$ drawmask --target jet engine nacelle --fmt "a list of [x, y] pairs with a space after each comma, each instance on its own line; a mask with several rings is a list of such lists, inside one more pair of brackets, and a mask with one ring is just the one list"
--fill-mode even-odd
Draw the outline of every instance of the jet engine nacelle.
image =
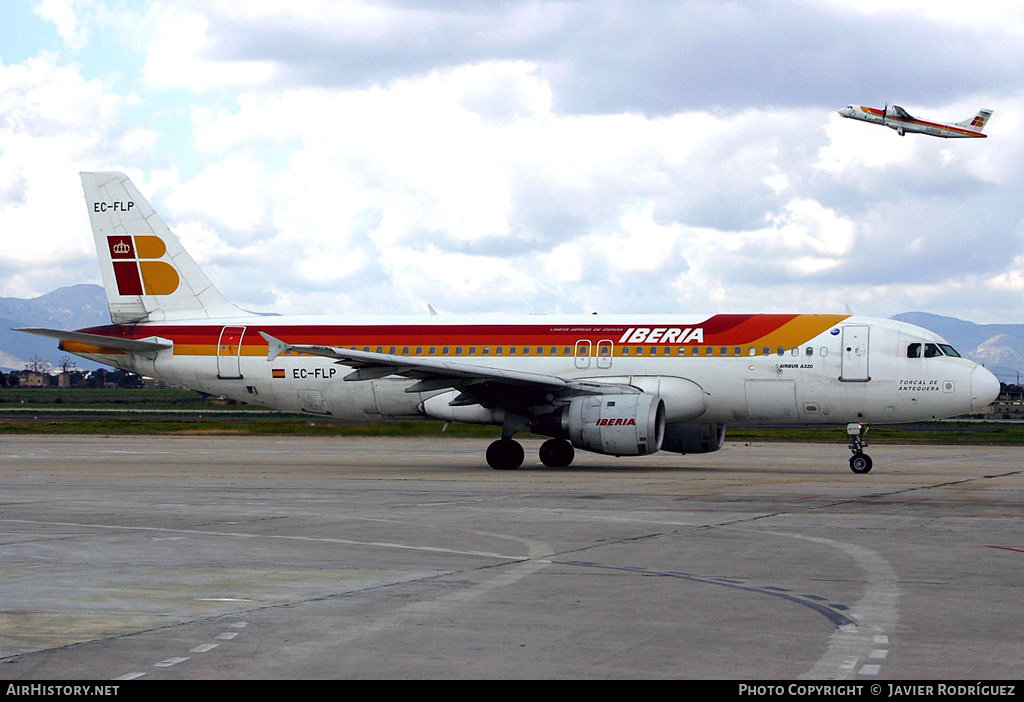
[[713, 423], [671, 423], [666, 426], [664, 439], [660, 448], [665, 451], [683, 454], [690, 454], [714, 452], [722, 448], [725, 438], [725, 425]]
[[647, 393], [640, 394], [587, 396], [574, 398], [561, 415], [562, 427], [571, 444], [577, 448], [603, 454], [619, 456], [645, 455], [655, 453], [661, 448], [665, 429], [665, 403], [659, 396]]

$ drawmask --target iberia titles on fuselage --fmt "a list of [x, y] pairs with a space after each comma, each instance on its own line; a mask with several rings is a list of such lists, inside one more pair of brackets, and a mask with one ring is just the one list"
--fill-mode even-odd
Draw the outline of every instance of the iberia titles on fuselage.
[[496, 468], [517, 468], [523, 461], [523, 448], [512, 437], [523, 430], [551, 437], [540, 448], [540, 461], [549, 466], [567, 466], [576, 448], [617, 457], [657, 452], [702, 453], [720, 449], [727, 424], [847, 424], [855, 472], [870, 471], [871, 461], [863, 452], [863, 428], [873, 423], [920, 421], [972, 412], [991, 403], [1000, 387], [988, 370], [960, 356], [940, 336], [919, 327], [887, 319], [825, 314], [609, 315], [500, 318], [292, 317], [259, 315], [243, 311], [222, 297], [126, 176], [118, 173], [83, 173], [82, 178], [113, 324], [75, 331], [26, 329], [60, 339], [63, 350], [123, 369], [242, 401], [286, 410], [360, 420], [426, 418], [498, 425], [503, 436], [487, 449], [488, 464]]

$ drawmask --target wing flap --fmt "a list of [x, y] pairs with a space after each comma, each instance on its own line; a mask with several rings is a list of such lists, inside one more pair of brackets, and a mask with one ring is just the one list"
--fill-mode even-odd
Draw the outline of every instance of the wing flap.
[[268, 343], [268, 360], [272, 360], [283, 353], [291, 351], [334, 359], [358, 370], [346, 376], [344, 380], [362, 380], [394, 374], [420, 379], [443, 380], [447, 383], [444, 387], [452, 387], [464, 381], [483, 380], [497, 381], [506, 384], [548, 388], [552, 390], [561, 390], [569, 387], [570, 382], [556, 376], [514, 370], [495, 368], [431, 358], [415, 358], [341, 348], [286, 343], [264, 332], [258, 332]]

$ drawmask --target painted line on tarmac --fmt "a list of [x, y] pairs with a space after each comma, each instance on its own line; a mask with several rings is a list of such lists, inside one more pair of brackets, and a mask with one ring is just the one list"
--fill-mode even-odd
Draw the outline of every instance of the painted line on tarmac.
[[118, 531], [130, 531], [183, 534], [232, 538], [266, 539], [336, 544], [419, 551], [488, 558], [511, 561], [524, 561], [529, 560], [528, 556], [502, 554], [492, 552], [454, 549], [443, 547], [413, 545], [390, 542], [370, 542], [344, 539], [236, 532], [223, 532], [207, 530], [136, 526], [57, 522], [50, 522], [38, 520], [4, 519], [0, 523], [11, 523], [113, 530]]

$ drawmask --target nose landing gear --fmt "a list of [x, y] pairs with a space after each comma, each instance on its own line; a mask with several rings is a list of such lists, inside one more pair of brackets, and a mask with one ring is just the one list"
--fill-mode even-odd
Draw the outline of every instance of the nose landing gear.
[[860, 423], [851, 423], [847, 425], [847, 432], [850, 439], [849, 447], [853, 454], [849, 461], [850, 468], [854, 473], [862, 474], [870, 472], [873, 466], [872, 458], [863, 452], [863, 448], [869, 445], [865, 442], [864, 437], [871, 427]]

